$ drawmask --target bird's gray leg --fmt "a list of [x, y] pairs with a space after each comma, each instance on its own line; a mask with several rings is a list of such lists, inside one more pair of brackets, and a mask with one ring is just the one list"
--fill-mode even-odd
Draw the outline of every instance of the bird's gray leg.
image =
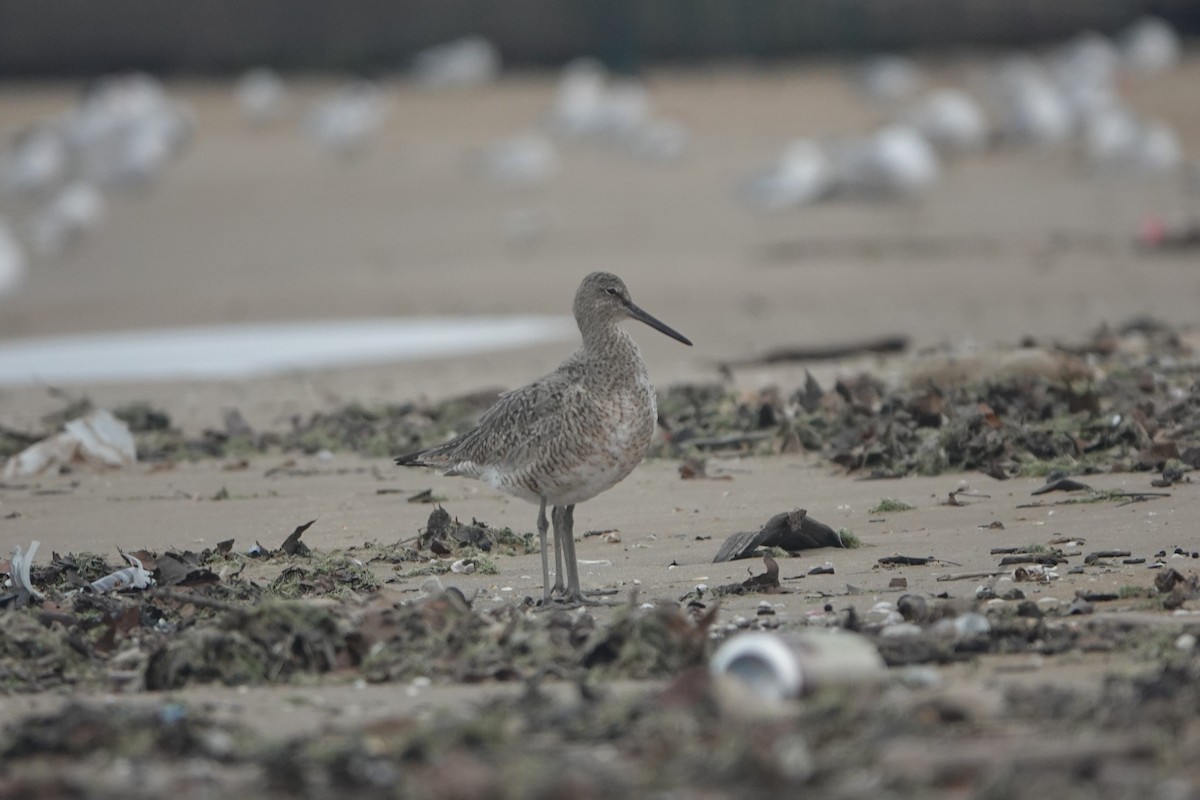
[[562, 540], [563, 520], [563, 507], [555, 506], [552, 511], [552, 517], [554, 529], [555, 575], [555, 582], [551, 594], [560, 596], [564, 590], [563, 578], [564, 574], [564, 545]]
[[[551, 594], [549, 577], [548, 556], [548, 545], [547, 536], [549, 525], [546, 516], [546, 500], [543, 496], [540, 503], [537, 525], [540, 545], [544, 593], [543, 602], [548, 604]], [[556, 537], [557, 535], [557, 524], [556, 526]], [[556, 544], [556, 553], [558, 548]]]
[[564, 600], [575, 603], [583, 603], [585, 600], [581, 589], [573, 533], [573, 516], [574, 504], [562, 508], [561, 519], [561, 528], [557, 534], [563, 546], [565, 566], [567, 573], [567, 585]]

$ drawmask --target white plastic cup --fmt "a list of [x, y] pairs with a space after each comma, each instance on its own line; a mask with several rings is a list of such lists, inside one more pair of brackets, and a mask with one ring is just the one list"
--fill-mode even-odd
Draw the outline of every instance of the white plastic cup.
[[855, 633], [835, 630], [831, 631], [805, 631], [782, 635], [770, 633], [747, 633], [733, 637], [720, 646], [710, 661], [710, 671], [715, 676], [730, 676], [767, 701], [797, 698], [825, 686], [875, 683], [881, 681], [886, 673], [886, 666], [876, 647], [867, 639]]

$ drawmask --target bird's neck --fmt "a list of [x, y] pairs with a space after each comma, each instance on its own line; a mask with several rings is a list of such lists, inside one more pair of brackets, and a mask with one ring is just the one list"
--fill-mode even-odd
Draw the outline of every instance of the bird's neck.
[[640, 362], [641, 358], [639, 349], [631, 336], [614, 322], [594, 324], [580, 324], [584, 351], [589, 355], [600, 356], [610, 360], [623, 358]]

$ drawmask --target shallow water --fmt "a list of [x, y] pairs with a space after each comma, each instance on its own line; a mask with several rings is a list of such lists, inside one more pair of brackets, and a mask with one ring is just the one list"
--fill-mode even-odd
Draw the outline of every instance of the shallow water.
[[234, 378], [298, 370], [437, 358], [515, 348], [575, 336], [574, 325], [568, 317], [548, 316], [394, 319], [383, 318], [292, 323], [250, 324], [133, 331], [23, 339], [0, 342], [0, 385], [207, 378]]

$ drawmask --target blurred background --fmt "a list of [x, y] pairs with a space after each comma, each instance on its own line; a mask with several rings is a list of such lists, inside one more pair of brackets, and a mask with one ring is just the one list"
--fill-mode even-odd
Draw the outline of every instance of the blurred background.
[[[33, 412], [50, 386], [71, 384], [96, 396], [151, 397], [200, 422], [231, 402], [268, 417], [350, 398], [372, 401], [517, 385], [554, 366], [573, 344], [569, 300], [584, 273], [603, 268], [624, 277], [638, 302], [697, 342], [689, 351], [647, 329], [635, 330], [658, 382], [716, 378], [719, 363], [751, 360], [773, 348], [851, 343], [899, 335], [913, 348], [1077, 338], [1145, 314], [1172, 323], [1193, 322], [1200, 299], [1200, 92], [1200, 65], [1189, 39], [1200, 30], [1200, 5], [1194, 2], [921, 0], [520, 0], [150, 3], [136, 0], [0, 2], [0, 423]], [[185, 327], [285, 323], [290, 350], [235, 371], [188, 374], [184, 364], [234, 362], [271, 338], [258, 329], [236, 328], [243, 340], [163, 333]], [[748, 384], [798, 379], [775, 368], [755, 367], [724, 374]], [[329, 324], [367, 320], [406, 324], [400, 327], [331, 329]], [[434, 323], [465, 332], [448, 345]]]

